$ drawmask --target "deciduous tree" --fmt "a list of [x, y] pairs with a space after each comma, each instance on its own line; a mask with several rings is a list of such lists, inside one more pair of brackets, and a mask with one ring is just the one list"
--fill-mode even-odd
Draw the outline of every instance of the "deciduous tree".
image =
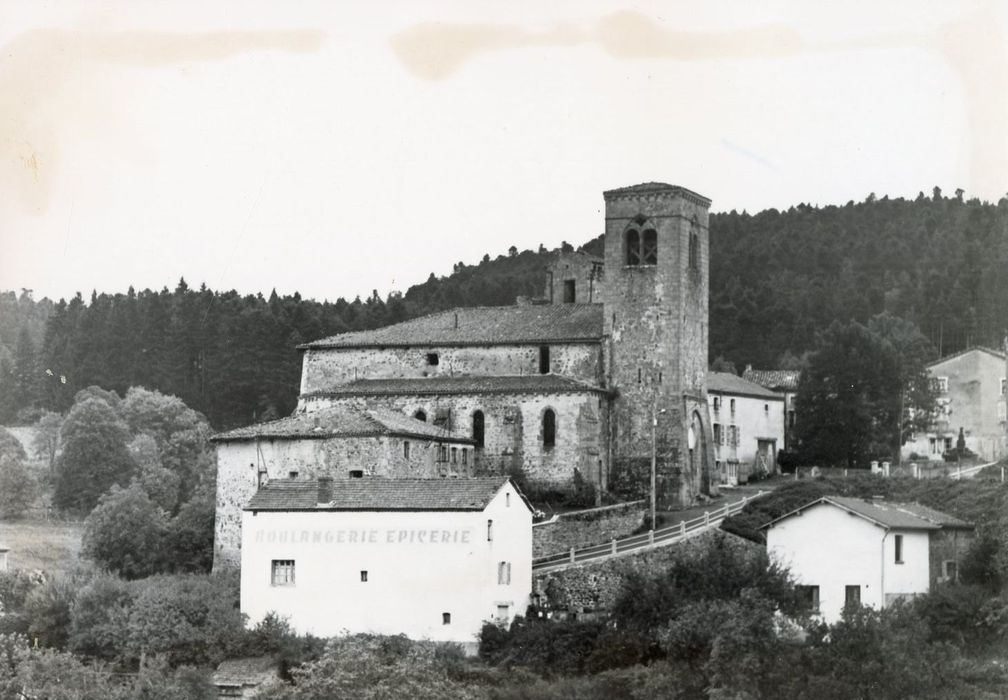
[[54, 502], [62, 509], [84, 514], [93, 508], [102, 494], [115, 484], [123, 485], [129, 480], [133, 467], [127, 450], [128, 432], [126, 424], [121, 421], [111, 406], [105, 400], [92, 396], [74, 405], [63, 424], [61, 431], [61, 452], [57, 464], [54, 497]]
[[82, 539], [82, 553], [100, 565], [129, 579], [144, 577], [164, 570], [166, 556], [163, 549], [167, 527], [165, 514], [148, 496], [142, 487], [135, 482], [123, 490], [117, 486], [101, 497], [97, 505], [86, 519]]

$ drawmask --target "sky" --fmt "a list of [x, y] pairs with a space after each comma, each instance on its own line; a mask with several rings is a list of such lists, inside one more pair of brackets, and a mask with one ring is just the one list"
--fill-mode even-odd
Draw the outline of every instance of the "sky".
[[36, 298], [175, 286], [182, 276], [191, 286], [336, 299], [398, 290], [506, 250], [582, 244], [603, 231], [603, 190], [653, 180], [681, 185], [713, 199], [712, 211], [783, 209], [799, 203], [842, 204], [868, 196], [912, 197], [935, 186], [996, 202], [1008, 192], [1008, 2], [603, 2], [309, 2], [57, 2], [0, 0], [0, 289], [32, 289]]

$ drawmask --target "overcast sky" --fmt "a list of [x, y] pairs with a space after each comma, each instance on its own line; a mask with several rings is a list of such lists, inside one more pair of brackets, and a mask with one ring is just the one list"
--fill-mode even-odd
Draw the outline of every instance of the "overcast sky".
[[938, 2], [807, 2], [414, 2], [41, 2], [0, 0], [0, 289], [32, 288], [37, 298], [173, 286], [182, 275], [191, 285], [332, 299], [399, 289], [507, 249], [582, 243], [602, 231], [602, 190], [654, 179], [679, 184], [713, 199], [713, 211], [843, 203], [869, 194], [912, 197], [937, 185], [994, 201], [1008, 193], [1008, 3]]

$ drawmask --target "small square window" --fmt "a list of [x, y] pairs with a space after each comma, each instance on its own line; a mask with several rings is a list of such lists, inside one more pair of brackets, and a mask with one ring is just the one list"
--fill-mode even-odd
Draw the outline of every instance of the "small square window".
[[442, 624], [447, 625], [451, 624], [451, 612], [442, 612]]
[[845, 605], [861, 604], [861, 585], [845, 585]]
[[367, 582], [368, 580], [368, 571], [366, 570], [361, 570], [360, 573], [360, 581], [363, 582]]
[[434, 352], [430, 352], [432, 353], [427, 353], [426, 360], [427, 358], [427, 365], [432, 366], [439, 366], [439, 354]]
[[293, 586], [295, 582], [294, 577], [294, 568], [295, 564], [294, 560], [272, 560], [271, 565], [271, 581], [273, 586]]
[[290, 479], [294, 479], [298, 478], [299, 471], [290, 471], [289, 473], [289, 477]]
[[953, 560], [947, 560], [943, 562], [943, 571], [945, 579], [951, 582], [955, 582], [958, 580], [957, 571], [957, 562]]
[[350, 478], [362, 478], [363, 476], [363, 470], [350, 470], [349, 473]]
[[801, 597], [804, 609], [811, 614], [818, 614], [820, 610], [819, 605], [819, 586], [807, 585], [800, 585], [795, 588]]

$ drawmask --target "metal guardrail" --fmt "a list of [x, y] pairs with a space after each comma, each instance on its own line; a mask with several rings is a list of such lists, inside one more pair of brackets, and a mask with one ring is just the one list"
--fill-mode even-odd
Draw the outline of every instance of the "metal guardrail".
[[546, 555], [533, 559], [532, 569], [535, 573], [564, 568], [570, 565], [675, 543], [693, 534], [718, 526], [726, 518], [739, 513], [749, 502], [768, 493], [761, 490], [756, 494], [714, 510], [692, 519], [683, 521], [678, 524], [622, 538], [614, 538], [610, 542], [581, 548], [571, 547], [568, 552]]

